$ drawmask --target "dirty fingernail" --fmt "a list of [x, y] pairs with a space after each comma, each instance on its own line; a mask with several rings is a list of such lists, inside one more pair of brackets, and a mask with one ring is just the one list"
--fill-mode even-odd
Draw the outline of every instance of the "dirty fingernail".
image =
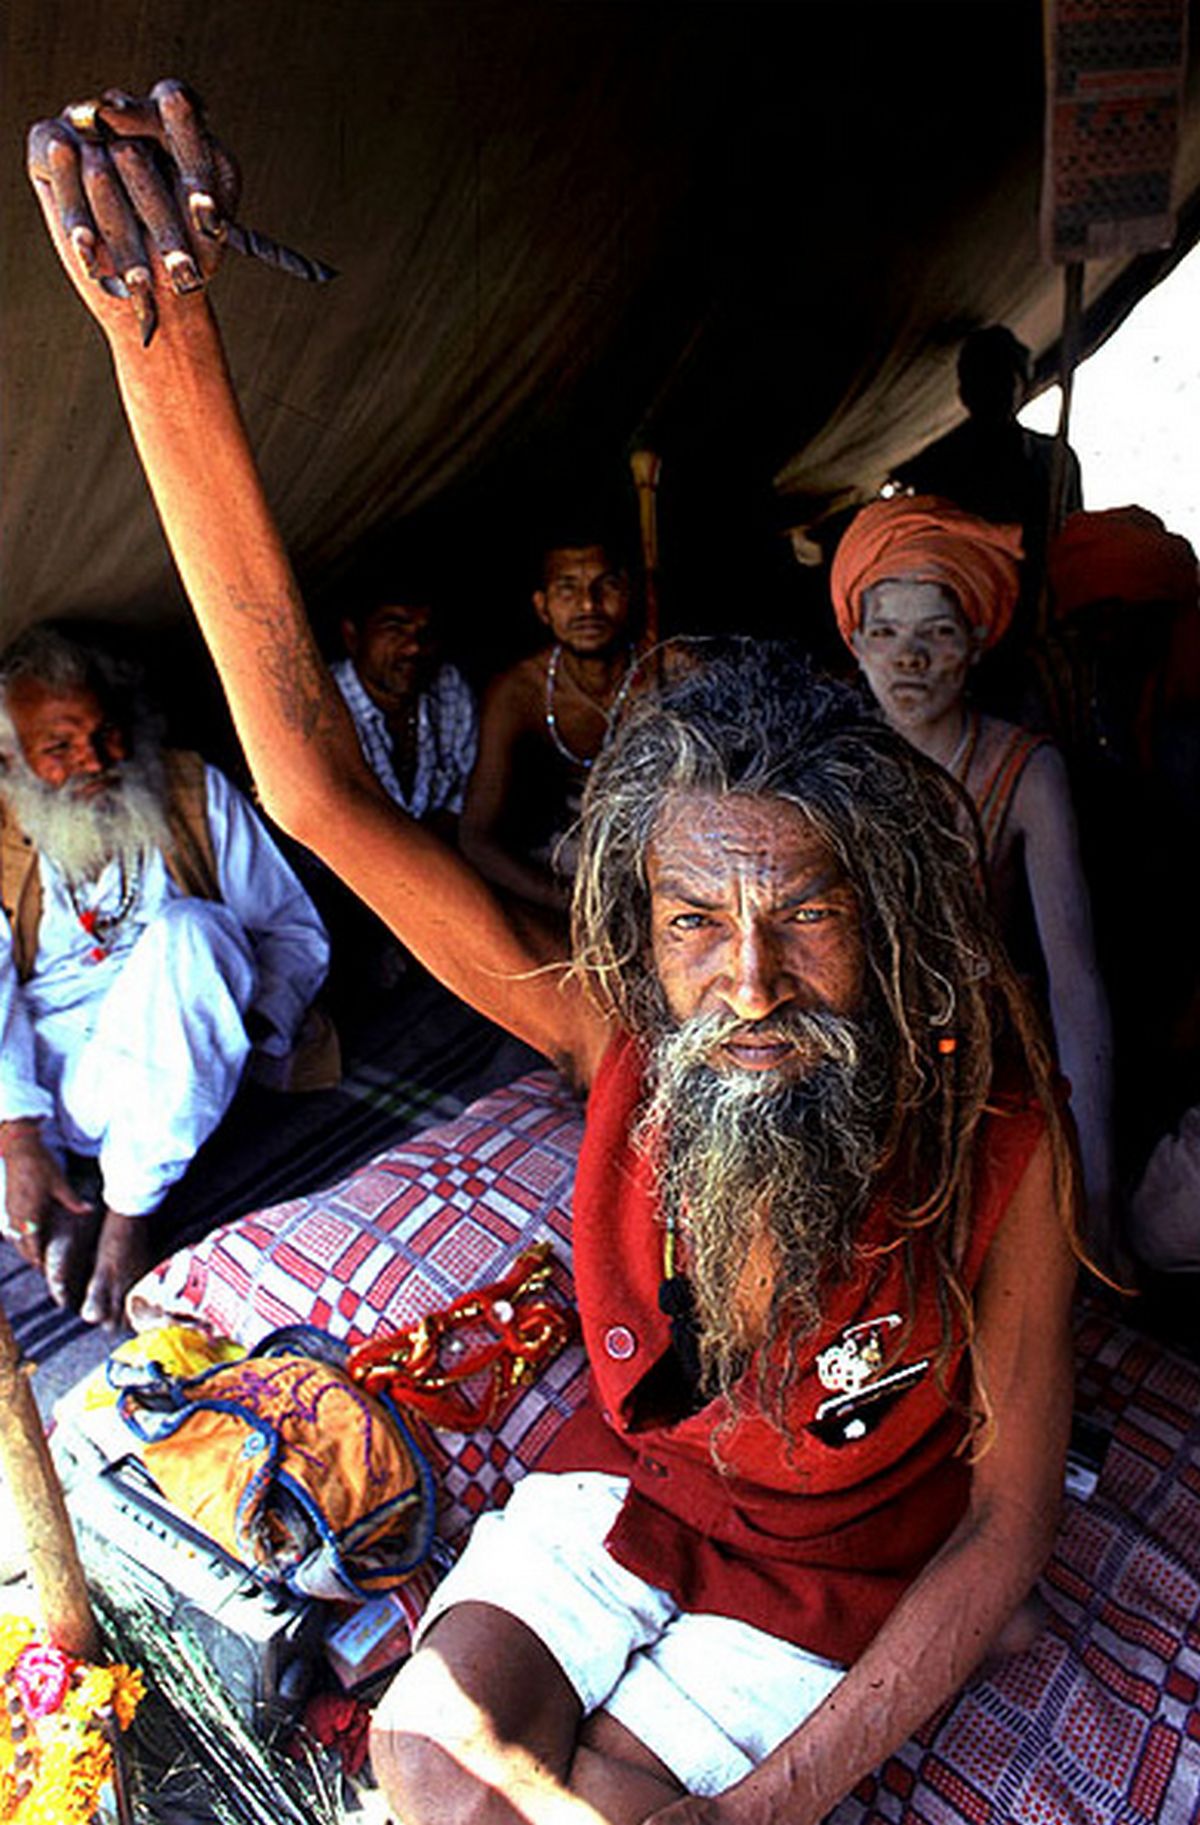
[[89, 137], [98, 136], [99, 132], [98, 111], [99, 104], [93, 100], [68, 106], [65, 111], [65, 117], [68, 123], [76, 132]]
[[95, 236], [91, 230], [82, 226], [77, 226], [70, 231], [70, 241], [76, 255], [87, 276], [91, 279], [98, 277]]
[[189, 199], [189, 207], [193, 223], [197, 231], [214, 240], [221, 240], [224, 235], [224, 227], [215, 201], [209, 194], [202, 192], [193, 192]]
[[164, 255], [164, 263], [176, 292], [180, 294], [186, 294], [203, 288], [204, 281], [191, 257], [181, 250], [172, 250]]
[[150, 270], [142, 265], [126, 270], [123, 276], [141, 333], [142, 346], [147, 348], [157, 328], [157, 311]]

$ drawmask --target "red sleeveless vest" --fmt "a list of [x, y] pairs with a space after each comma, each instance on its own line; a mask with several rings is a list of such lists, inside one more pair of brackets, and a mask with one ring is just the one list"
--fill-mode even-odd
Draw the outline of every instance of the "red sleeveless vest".
[[[828, 1287], [822, 1324], [805, 1343], [787, 1407], [787, 1440], [753, 1406], [748, 1370], [746, 1411], [718, 1441], [724, 1468], [714, 1465], [709, 1442], [728, 1410], [717, 1400], [675, 1424], [631, 1431], [628, 1412], [634, 1389], [669, 1348], [669, 1329], [656, 1300], [663, 1271], [663, 1231], [648, 1164], [629, 1144], [644, 1088], [637, 1045], [623, 1038], [606, 1053], [592, 1090], [574, 1197], [574, 1275], [592, 1377], [590, 1399], [557, 1436], [541, 1465], [554, 1470], [603, 1469], [630, 1476], [630, 1492], [606, 1545], [621, 1564], [673, 1595], [683, 1609], [736, 1617], [837, 1661], [850, 1662], [863, 1650], [917, 1573], [949, 1535], [965, 1510], [970, 1470], [954, 1452], [964, 1438], [968, 1370], [960, 1339], [948, 1360], [944, 1392], [932, 1367], [900, 1394], [862, 1436], [837, 1444], [812, 1429], [820, 1405], [832, 1396], [828, 1363], [823, 1383], [817, 1361], [854, 1326], [898, 1315], [905, 1323], [880, 1327], [881, 1338], [901, 1337], [898, 1357], [888, 1352], [883, 1372], [936, 1357], [942, 1337], [932, 1262], [918, 1244], [916, 1293], [911, 1310], [900, 1249], [868, 1255], [848, 1280]], [[1031, 1097], [996, 1095], [981, 1125], [976, 1168], [976, 1221], [961, 1277], [968, 1293], [976, 1286], [989, 1247], [1045, 1126], [1042, 1111]], [[885, 1202], [869, 1212], [862, 1234], [867, 1251], [896, 1239]]]

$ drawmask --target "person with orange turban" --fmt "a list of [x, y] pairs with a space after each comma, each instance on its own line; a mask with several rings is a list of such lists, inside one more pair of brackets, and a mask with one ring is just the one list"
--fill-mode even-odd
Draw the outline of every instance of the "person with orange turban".
[[839, 630], [849, 645], [862, 624], [864, 595], [876, 583], [900, 576], [940, 585], [952, 593], [981, 651], [996, 645], [1011, 622], [1020, 587], [1021, 534], [1019, 527], [994, 524], [936, 496], [897, 496], [872, 502], [854, 518], [839, 544], [832, 566], [831, 591]]
[[1196, 552], [1187, 538], [1169, 531], [1159, 516], [1142, 507], [1133, 505], [1070, 515], [1048, 548], [1047, 565], [1051, 602], [1057, 616], [1066, 617], [1107, 600], [1131, 604], [1152, 604], [1192, 611], [1197, 607], [1198, 577]]
[[1062, 1069], [1072, 1083], [1072, 1106], [1080, 1136], [1091, 1249], [1102, 1259], [1114, 1260], [1114, 1177], [1111, 1136], [1111, 1024], [1107, 1000], [1097, 969], [1089, 899], [1066, 771], [1060, 754], [1045, 737], [982, 713], [968, 701], [969, 674], [981, 655], [1000, 640], [1011, 619], [1019, 591], [1020, 529], [993, 524], [934, 496], [898, 496], [866, 505], [847, 528], [832, 562], [831, 591], [837, 624], [886, 720], [961, 783], [975, 807], [981, 851], [998, 916], [1015, 960], [1044, 988]]

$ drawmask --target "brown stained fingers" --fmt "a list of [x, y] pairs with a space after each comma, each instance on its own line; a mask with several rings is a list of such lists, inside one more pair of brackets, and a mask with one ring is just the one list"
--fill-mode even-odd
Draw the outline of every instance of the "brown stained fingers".
[[107, 246], [115, 271], [124, 283], [141, 331], [143, 346], [148, 345], [157, 324], [157, 308], [154, 300], [151, 270], [137, 219], [106, 147], [86, 140], [81, 143], [80, 155], [84, 191], [97, 227]]
[[211, 142], [204, 125], [201, 105], [186, 85], [175, 79], [166, 79], [154, 85], [150, 99], [156, 104], [167, 147], [178, 168], [179, 178], [191, 220], [197, 232], [218, 241], [225, 231], [222, 217], [223, 185]]
[[96, 107], [101, 121], [115, 136], [151, 139], [165, 146], [165, 140], [157, 108], [150, 98], [132, 96], [116, 87], [104, 90]]
[[45, 120], [36, 123], [30, 131], [28, 143], [28, 168], [34, 181], [48, 186], [62, 230], [88, 278], [97, 279], [100, 275], [96, 225], [86, 199], [81, 176], [78, 140], [60, 120]]
[[107, 150], [129, 201], [161, 257], [176, 292], [181, 294], [202, 288], [204, 281], [193, 259], [183, 225], [179, 219], [174, 198], [157, 165], [153, 146], [143, 139], [113, 140]]

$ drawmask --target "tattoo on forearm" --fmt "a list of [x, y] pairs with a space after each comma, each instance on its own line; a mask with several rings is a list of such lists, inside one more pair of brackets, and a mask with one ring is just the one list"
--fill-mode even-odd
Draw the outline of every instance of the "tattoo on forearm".
[[265, 636], [257, 651], [260, 675], [270, 687], [276, 707], [284, 722], [307, 740], [314, 740], [331, 728], [329, 675], [305, 628], [292, 626], [290, 605], [255, 602], [231, 595], [231, 606], [236, 614], [257, 624]]

